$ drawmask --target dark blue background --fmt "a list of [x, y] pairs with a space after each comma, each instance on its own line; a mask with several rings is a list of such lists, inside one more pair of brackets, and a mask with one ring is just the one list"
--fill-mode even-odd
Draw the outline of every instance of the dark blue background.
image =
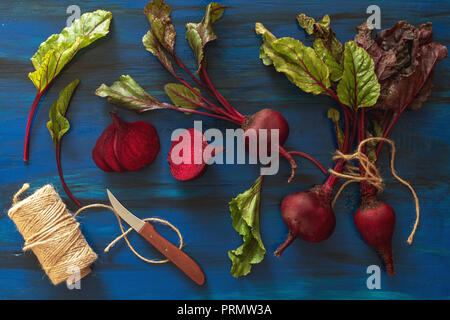
[[[350, 186], [336, 206], [337, 226], [332, 238], [320, 244], [311, 244], [297, 240], [279, 260], [271, 254], [285, 238], [287, 230], [280, 217], [279, 204], [284, 195], [322, 182], [323, 177], [310, 163], [300, 160], [298, 174], [289, 186], [286, 181], [290, 169], [284, 160], [279, 175], [265, 179], [261, 216], [262, 236], [268, 252], [263, 262], [255, 266], [248, 277], [236, 279], [231, 276], [227, 251], [240, 246], [241, 240], [232, 227], [227, 204], [231, 198], [249, 187], [258, 175], [259, 167], [247, 165], [212, 166], [201, 179], [184, 183], [175, 181], [170, 174], [166, 159], [170, 144], [170, 134], [174, 129], [191, 127], [193, 119], [202, 119], [204, 127], [227, 128], [226, 122], [167, 111], [151, 112], [141, 115], [119, 110], [124, 120], [148, 120], [158, 129], [162, 147], [154, 163], [142, 171], [127, 173], [104, 173], [96, 167], [91, 158], [91, 150], [101, 132], [110, 122], [108, 113], [115, 107], [93, 94], [101, 83], [111, 84], [122, 74], [129, 74], [152, 94], [164, 100], [163, 84], [173, 81], [153, 56], [144, 50], [140, 40], [149, 27], [142, 11], [147, 1], [0, 1], [0, 299], [106, 298], [111, 299], [409, 299], [449, 298], [449, 163], [449, 87], [447, 78], [450, 67], [449, 58], [439, 63], [436, 69], [433, 93], [422, 110], [404, 114], [391, 135], [398, 147], [396, 167], [399, 175], [411, 182], [420, 197], [422, 217], [414, 244], [408, 247], [406, 240], [414, 220], [414, 208], [409, 190], [392, 180], [387, 167], [387, 151], [380, 162], [387, 188], [381, 197], [396, 209], [397, 223], [393, 244], [397, 274], [389, 278], [382, 270], [382, 289], [370, 291], [366, 286], [366, 266], [382, 263], [379, 258], [360, 238], [353, 225], [352, 216], [358, 205], [358, 186]], [[342, 42], [352, 39], [357, 25], [365, 20], [367, 7], [374, 3], [381, 7], [382, 28], [389, 27], [403, 18], [416, 25], [432, 20], [436, 40], [448, 46], [450, 6], [448, 1], [291, 1], [259, 0], [255, 1], [223, 1], [230, 7], [214, 28], [220, 39], [208, 48], [209, 73], [216, 86], [230, 102], [244, 114], [251, 114], [264, 107], [277, 108], [288, 120], [292, 129], [285, 148], [307, 151], [329, 166], [335, 145], [332, 130], [326, 115], [327, 109], [335, 104], [327, 97], [316, 97], [302, 92], [270, 67], [265, 67], [258, 58], [260, 41], [254, 32], [254, 22], [261, 21], [277, 36], [291, 36], [310, 43], [295, 22], [295, 14], [303, 12], [315, 17], [331, 14], [333, 28]], [[49, 108], [62, 88], [77, 76], [82, 80], [67, 113], [72, 128], [63, 140], [62, 155], [66, 180], [83, 204], [106, 202], [105, 187], [109, 188], [139, 217], [164, 217], [179, 227], [186, 241], [185, 250], [201, 264], [207, 276], [207, 285], [199, 288], [172, 265], [148, 265], [139, 260], [121, 242], [106, 255], [102, 250], [120, 231], [111, 212], [91, 210], [80, 217], [83, 234], [99, 256], [92, 274], [82, 280], [82, 290], [67, 290], [64, 284], [54, 288], [40, 268], [34, 254], [21, 252], [23, 239], [7, 215], [12, 196], [24, 182], [29, 182], [34, 190], [48, 183], [54, 184], [67, 201], [58, 179], [52, 141], [46, 127]], [[82, 52], [64, 69], [40, 104], [32, 132], [30, 162], [26, 166], [22, 160], [23, 137], [28, 113], [36, 89], [26, 75], [33, 69], [29, 59], [49, 35], [60, 32], [67, 18], [66, 7], [77, 3], [85, 13], [100, 8], [112, 11], [114, 17], [110, 35]], [[191, 51], [184, 39], [184, 23], [201, 19], [206, 1], [168, 0], [173, 9], [172, 16], [177, 33], [177, 53], [190, 67], [195, 68]], [[148, 256], [158, 255], [134, 234], [132, 238], [139, 251]], [[162, 226], [160, 232], [175, 242], [177, 237]]]

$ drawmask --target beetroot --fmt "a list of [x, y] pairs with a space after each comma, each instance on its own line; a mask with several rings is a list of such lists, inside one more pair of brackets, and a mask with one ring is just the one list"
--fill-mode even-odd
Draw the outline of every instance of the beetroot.
[[[178, 136], [178, 139], [173, 141], [169, 152], [168, 159], [171, 174], [176, 180], [185, 181], [192, 180], [203, 175], [207, 168], [207, 165], [203, 158], [203, 152], [208, 145], [202, 133], [192, 128], [190, 128]], [[183, 157], [183, 146], [185, 137], [190, 137], [190, 159], [181, 163], [175, 163], [173, 160], [177, 157]], [[195, 148], [194, 140], [202, 141], [202, 149]], [[199, 160], [201, 161], [195, 161], [195, 159]]]
[[379, 253], [385, 263], [387, 272], [390, 276], [394, 274], [394, 267], [391, 243], [395, 225], [395, 212], [391, 206], [374, 198], [373, 199], [363, 201], [362, 205], [356, 212], [354, 216], [354, 222], [357, 229], [366, 243]]
[[114, 122], [106, 128], [98, 139], [92, 153], [93, 160], [100, 169], [107, 172], [114, 171], [118, 172], [139, 170], [153, 162], [158, 152], [160, 147], [158, 135], [154, 127], [149, 123], [142, 121], [138, 121], [129, 123], [123, 120], [115, 113], [110, 113]]
[[246, 131], [249, 129], [253, 129], [256, 130], [257, 137], [259, 138], [259, 129], [267, 129], [267, 147], [269, 151], [268, 153], [270, 154], [270, 147], [271, 137], [270, 133], [271, 129], [279, 129], [279, 145], [283, 145], [287, 138], [289, 134], [289, 126], [285, 118], [277, 111], [270, 109], [265, 108], [259, 111], [253, 115], [245, 117], [245, 119], [242, 125], [243, 130]]
[[260, 137], [259, 132], [260, 129], [267, 129], [267, 154], [271, 156], [271, 130], [275, 129], [279, 129], [279, 148], [280, 154], [286, 158], [290, 162], [292, 170], [289, 181], [291, 181], [295, 173], [295, 170], [297, 166], [291, 155], [282, 147], [289, 134], [289, 127], [288, 123], [281, 113], [271, 109], [265, 108], [250, 116], [246, 116], [241, 126], [244, 131], [245, 145], [248, 150], [248, 146], [249, 138], [247, 133], [249, 129], [255, 129], [259, 147], [259, 141]]
[[320, 242], [329, 238], [333, 232], [336, 224], [335, 216], [329, 201], [323, 193], [320, 186], [316, 186], [310, 190], [306, 191], [295, 192], [288, 195], [282, 200], [281, 209], [281, 215], [283, 220], [289, 229], [289, 233], [285, 242], [276, 250], [274, 254], [279, 257], [286, 248], [298, 237], [309, 242]]

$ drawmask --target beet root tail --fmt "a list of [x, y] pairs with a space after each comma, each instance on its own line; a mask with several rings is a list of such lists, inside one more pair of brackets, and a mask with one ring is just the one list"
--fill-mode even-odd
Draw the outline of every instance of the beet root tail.
[[384, 250], [380, 250], [379, 253], [383, 260], [385, 264], [387, 273], [392, 276], [395, 272], [394, 271], [394, 266], [392, 250], [391, 248]]
[[288, 183], [290, 183], [294, 177], [297, 166], [296, 162], [295, 161], [291, 155], [281, 146], [279, 146], [279, 150], [280, 154], [288, 160], [291, 166], [291, 174], [288, 180]]
[[278, 247], [278, 248], [274, 253], [274, 254], [276, 257], [280, 257], [283, 252], [295, 239], [294, 235], [290, 232], [288, 235], [288, 236], [284, 243]]

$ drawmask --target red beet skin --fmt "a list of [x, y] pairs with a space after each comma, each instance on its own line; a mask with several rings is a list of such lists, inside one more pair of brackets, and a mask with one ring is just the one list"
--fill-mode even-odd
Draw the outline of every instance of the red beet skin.
[[104, 171], [114, 171], [118, 172], [139, 170], [153, 162], [160, 148], [159, 139], [155, 128], [149, 123], [142, 121], [138, 121], [129, 123], [120, 119], [116, 113], [110, 113], [114, 122], [106, 128], [98, 139], [92, 153], [93, 159], [97, 166]]
[[[279, 153], [289, 161], [291, 166], [291, 175], [288, 181], [289, 182], [293, 179], [297, 165], [292, 157], [282, 146], [286, 140], [289, 134], [289, 126], [285, 118], [277, 111], [270, 109], [263, 109], [251, 116], [247, 116], [241, 126], [244, 131], [245, 145], [247, 150], [249, 150], [251, 155], [257, 157], [259, 153], [260, 134], [259, 129], [267, 129], [267, 154], [271, 156], [271, 130], [275, 129], [279, 129]], [[252, 154], [252, 150], [248, 147], [249, 139], [249, 129], [255, 129], [258, 143], [256, 150], [257, 154]]]
[[395, 226], [395, 212], [391, 206], [383, 202], [376, 200], [378, 201], [373, 201], [368, 204], [363, 204], [356, 212], [354, 216], [354, 222], [357, 229], [366, 243], [368, 243], [372, 248], [378, 252], [384, 261], [388, 275], [394, 275], [394, 267], [392, 251], [392, 238]]
[[[271, 133], [271, 129], [279, 129], [279, 145], [282, 146], [286, 140], [289, 134], [289, 126], [285, 118], [277, 111], [270, 109], [262, 109], [253, 115], [246, 118], [242, 125], [244, 132], [250, 129], [256, 130], [256, 134], [259, 142], [259, 129], [267, 129], [267, 147], [270, 155]], [[248, 138], [246, 138], [246, 146], [248, 149]]]
[[281, 206], [281, 214], [282, 218], [289, 230], [289, 235], [285, 242], [276, 250], [274, 254], [279, 257], [286, 248], [298, 237], [309, 242], [320, 242], [329, 238], [335, 229], [336, 222], [334, 213], [329, 203], [321, 193], [320, 188], [314, 188], [308, 191], [302, 191], [289, 194], [283, 200]]
[[[183, 156], [183, 151], [181, 143], [187, 143], [182, 141], [184, 135], [180, 135], [177, 140], [173, 141], [168, 157], [168, 162], [170, 167], [170, 171], [174, 178], [181, 181], [186, 181], [201, 177], [207, 169], [207, 165], [203, 159], [203, 153], [208, 144], [204, 137], [202, 133], [192, 128], [186, 130], [190, 137], [190, 145], [191, 155], [190, 159], [187, 163], [183, 163], [177, 164], [173, 162], [172, 157], [177, 150], [175, 149], [178, 145], [179, 149], [179, 156]], [[195, 135], [197, 139], [202, 140], [202, 147], [199, 149], [195, 149], [194, 144], [194, 139]], [[201, 157], [201, 163], [198, 164], [194, 163], [194, 156]]]

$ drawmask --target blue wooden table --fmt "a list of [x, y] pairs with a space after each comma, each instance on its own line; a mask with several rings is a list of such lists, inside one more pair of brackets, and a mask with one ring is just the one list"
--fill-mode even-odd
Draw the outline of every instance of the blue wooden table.
[[[398, 215], [393, 246], [397, 274], [389, 278], [382, 270], [381, 290], [368, 290], [366, 284], [368, 265], [382, 265], [379, 257], [360, 238], [353, 224], [353, 213], [358, 206], [357, 185], [349, 187], [336, 206], [337, 226], [332, 238], [318, 245], [297, 240], [279, 260], [271, 254], [285, 238], [288, 231], [280, 218], [279, 205], [284, 195], [323, 182], [322, 174], [306, 161], [299, 161], [298, 175], [290, 186], [285, 183], [291, 168], [282, 160], [280, 174], [265, 179], [261, 217], [261, 233], [268, 252], [263, 262], [253, 267], [251, 274], [238, 280], [231, 276], [227, 251], [238, 247], [242, 241], [233, 229], [227, 203], [230, 199], [250, 186], [257, 176], [259, 167], [248, 165], [214, 165], [202, 178], [189, 182], [178, 182], [171, 177], [167, 161], [171, 133], [174, 129], [191, 127], [194, 119], [202, 119], [204, 127], [227, 128], [226, 122], [166, 111], [157, 111], [139, 115], [120, 109], [119, 114], [128, 121], [144, 120], [153, 124], [158, 131], [162, 147], [154, 163], [140, 172], [106, 173], [97, 168], [91, 158], [91, 151], [100, 133], [110, 122], [108, 112], [116, 108], [93, 93], [101, 83], [111, 84], [122, 74], [129, 74], [157, 98], [166, 99], [162, 85], [173, 81], [153, 56], [144, 50], [140, 40], [149, 28], [142, 11], [147, 0], [69, 1], [0, 1], [0, 299], [323, 299], [431, 299], [450, 298], [449, 250], [450, 246], [449, 149], [449, 116], [450, 88], [447, 78], [450, 71], [450, 58], [440, 62], [436, 69], [433, 93], [422, 110], [404, 114], [392, 134], [398, 148], [396, 167], [399, 174], [414, 186], [421, 200], [422, 218], [413, 246], [408, 246], [406, 240], [414, 220], [414, 207], [409, 191], [390, 177], [386, 151], [380, 161], [387, 188], [381, 197], [395, 208]], [[112, 212], [96, 210], [84, 213], [79, 219], [83, 233], [99, 257], [92, 274], [81, 280], [81, 290], [68, 290], [64, 284], [54, 287], [40, 268], [34, 254], [22, 252], [23, 239], [7, 215], [14, 194], [24, 182], [29, 182], [34, 190], [48, 183], [53, 184], [72, 210], [76, 209], [65, 196], [58, 178], [52, 142], [46, 127], [49, 108], [62, 88], [76, 77], [82, 80], [67, 113], [72, 128], [63, 140], [62, 157], [66, 181], [83, 204], [106, 202], [105, 187], [109, 188], [139, 217], [163, 217], [179, 227], [186, 241], [185, 250], [201, 264], [207, 276], [207, 285], [197, 287], [172, 265], [149, 265], [133, 256], [124, 243], [119, 243], [107, 255], [102, 249], [120, 232]], [[332, 129], [325, 113], [332, 103], [327, 97], [314, 97], [299, 90], [282, 75], [263, 65], [258, 57], [260, 40], [254, 33], [254, 22], [261, 21], [278, 36], [291, 36], [307, 42], [305, 34], [296, 24], [295, 13], [304, 12], [317, 18], [328, 12], [332, 18], [332, 25], [341, 41], [352, 40], [357, 25], [367, 18], [366, 9], [374, 1], [272, 0], [224, 1], [230, 7], [214, 28], [220, 39], [208, 48], [209, 73], [216, 86], [242, 113], [251, 114], [263, 107], [276, 108], [288, 119], [291, 131], [285, 147], [310, 153], [328, 166], [332, 165], [331, 155], [335, 147]], [[33, 69], [29, 59], [50, 34], [59, 33], [67, 20], [66, 7], [76, 3], [84, 13], [100, 8], [112, 11], [114, 17], [110, 35], [78, 55], [57, 78], [40, 105], [32, 132], [30, 162], [26, 166], [22, 160], [23, 137], [28, 113], [36, 89], [26, 75]], [[431, 20], [434, 26], [435, 40], [449, 46], [450, 8], [448, 1], [380, 1], [382, 28], [391, 27], [397, 20], [404, 19], [415, 25]], [[184, 23], [201, 20], [207, 0], [168, 0], [177, 34], [177, 54], [192, 68], [196, 68], [191, 51], [184, 38]], [[157, 253], [134, 234], [132, 240], [138, 250], [147, 256], [158, 257]], [[161, 233], [175, 242], [177, 235], [160, 226]]]

